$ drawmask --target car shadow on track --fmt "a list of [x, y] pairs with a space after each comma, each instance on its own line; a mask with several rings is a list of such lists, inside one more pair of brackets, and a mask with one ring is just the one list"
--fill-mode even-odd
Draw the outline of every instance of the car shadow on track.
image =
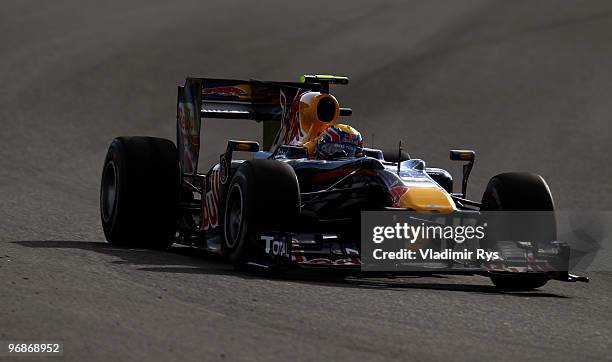
[[442, 275], [434, 275], [393, 278], [368, 278], [344, 277], [323, 272], [309, 271], [284, 273], [280, 275], [254, 271], [250, 272], [237, 271], [221, 256], [197, 249], [186, 247], [172, 247], [163, 251], [135, 248], [116, 247], [105, 242], [89, 241], [71, 241], [49, 240], [47, 241], [13, 241], [12, 243], [27, 247], [36, 248], [77, 249], [95, 252], [114, 257], [119, 259], [110, 261], [111, 264], [131, 265], [142, 271], [151, 272], [200, 274], [217, 275], [229, 275], [245, 279], [267, 279], [288, 281], [322, 286], [395, 290], [416, 289], [424, 289], [482, 294], [490, 294], [523, 297], [568, 298], [562, 295], [540, 291], [520, 292], [503, 291], [489, 285], [463, 283], [456, 278]]
[[94, 252], [113, 257], [108, 263], [118, 265], [135, 266], [138, 270], [149, 271], [156, 271], [174, 273], [207, 274], [236, 274], [232, 266], [219, 256], [197, 249], [185, 247], [172, 247], [166, 250], [154, 250], [139, 248], [119, 247], [100, 241], [75, 241], [49, 240], [47, 241], [15, 241], [11, 243], [33, 248], [76, 249]]

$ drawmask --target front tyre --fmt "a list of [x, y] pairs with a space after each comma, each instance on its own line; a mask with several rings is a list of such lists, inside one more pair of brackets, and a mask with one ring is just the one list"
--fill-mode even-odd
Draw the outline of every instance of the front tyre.
[[113, 140], [108, 150], [103, 167], [100, 195], [101, 220], [106, 240], [113, 245], [144, 247], [158, 249], [166, 248], [171, 245], [176, 226], [179, 186], [180, 179], [177, 149], [173, 142], [165, 139], [150, 137], [118, 137]]
[[[544, 225], [533, 225], [533, 227], [541, 230], [548, 240], [556, 239], [556, 222], [553, 214], [554, 204], [551, 192], [546, 182], [540, 175], [529, 173], [515, 173], [505, 173], [494, 176], [489, 182], [482, 197], [482, 211], [551, 211], [550, 215], [545, 218]], [[550, 278], [545, 275], [505, 274], [491, 274], [490, 278], [496, 287], [507, 290], [530, 290], [544, 286]], [[530, 220], [525, 220], [523, 227], [528, 229]], [[512, 240], [512, 235], [502, 235]]]
[[531, 276], [506, 274], [494, 274], [490, 276], [490, 277], [494, 285], [498, 288], [503, 290], [516, 291], [521, 291], [532, 290], [544, 286], [550, 279], [546, 276]]
[[264, 159], [255, 159], [243, 162], [233, 176], [225, 192], [225, 201], [223, 205], [223, 216], [222, 221], [223, 239], [222, 248], [236, 267], [242, 267], [253, 254], [253, 246], [250, 242], [254, 236], [256, 231], [287, 231], [292, 229], [300, 213], [300, 195], [298, 181], [293, 168], [286, 163], [280, 161]]
[[514, 172], [510, 173], [502, 173], [491, 178], [486, 188], [482, 198], [482, 210], [487, 211], [554, 211], [554, 205], [553, 198], [548, 185], [542, 176], [536, 174], [520, 172]]

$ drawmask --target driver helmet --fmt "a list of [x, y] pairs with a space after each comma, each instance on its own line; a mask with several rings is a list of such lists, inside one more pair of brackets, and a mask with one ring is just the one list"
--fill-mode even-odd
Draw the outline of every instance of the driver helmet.
[[363, 140], [359, 131], [349, 125], [343, 124], [336, 124], [330, 126], [320, 134], [317, 140], [315, 150], [317, 158], [326, 160], [340, 158], [346, 158], [361, 157], [363, 154]]

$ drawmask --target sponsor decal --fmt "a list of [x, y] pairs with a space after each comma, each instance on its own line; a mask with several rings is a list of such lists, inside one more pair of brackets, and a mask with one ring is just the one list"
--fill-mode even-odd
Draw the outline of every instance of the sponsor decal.
[[197, 156], [199, 152], [199, 127], [196, 116], [194, 106], [192, 103], [184, 102], [178, 103], [178, 111], [179, 133], [182, 156], [182, 160], [183, 172], [190, 173], [194, 171], [197, 161]]
[[351, 258], [347, 258], [337, 259], [333, 260], [328, 258], [317, 258], [309, 259], [303, 256], [293, 256], [291, 260], [300, 264], [317, 265], [361, 265], [361, 259], [355, 257]]
[[278, 240], [271, 236], [261, 236], [261, 240], [264, 240], [266, 243], [265, 249], [265, 253], [276, 257], [285, 257], [289, 258], [290, 254], [288, 250], [287, 243], [283, 240]]
[[199, 97], [200, 84], [196, 82], [188, 81], [184, 87], [179, 87], [178, 93], [177, 112], [177, 146], [179, 153], [181, 169], [182, 173], [193, 173], [197, 168], [200, 145], [199, 137], [200, 135], [200, 113], [197, 105]]
[[213, 229], [218, 227], [219, 223], [218, 207], [220, 190], [220, 165], [216, 165], [211, 172], [207, 183], [208, 184], [207, 191], [202, 198], [202, 212], [200, 230], [206, 230]]
[[235, 86], [228, 86], [208, 88], [204, 88], [202, 92], [203, 96], [212, 96], [233, 97], [237, 97], [241, 99], [245, 99], [250, 97], [250, 85], [237, 85]]

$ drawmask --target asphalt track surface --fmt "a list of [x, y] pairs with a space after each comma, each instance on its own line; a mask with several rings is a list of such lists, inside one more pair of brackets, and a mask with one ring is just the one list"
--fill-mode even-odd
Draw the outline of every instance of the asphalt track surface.
[[[376, 146], [393, 146], [402, 137], [412, 156], [426, 159], [428, 164], [459, 170], [447, 160], [449, 148], [473, 147], [478, 153], [468, 194], [478, 199], [490, 176], [510, 169], [538, 172], [548, 180], [560, 210], [612, 209], [610, 126], [612, 110], [612, 1], [597, 1], [260, 1], [43, 1], [2, 0], [0, 12], [0, 340], [64, 340], [66, 360], [365, 360], [609, 360], [612, 355], [612, 272], [592, 272], [590, 285], [551, 282], [538, 291], [527, 293], [500, 293], [483, 277], [440, 277], [366, 281], [339, 281], [308, 278], [275, 279], [238, 273], [225, 263], [192, 250], [176, 247], [166, 252], [114, 248], [104, 242], [98, 215], [98, 190], [102, 163], [109, 141], [119, 135], [174, 136], [176, 86], [188, 75], [283, 80], [293, 80], [303, 73], [330, 73], [350, 75], [352, 84], [336, 92], [343, 104], [354, 108], [353, 124]], [[259, 138], [259, 125], [238, 121], [210, 121], [205, 127], [203, 165], [217, 158], [228, 138]]]

